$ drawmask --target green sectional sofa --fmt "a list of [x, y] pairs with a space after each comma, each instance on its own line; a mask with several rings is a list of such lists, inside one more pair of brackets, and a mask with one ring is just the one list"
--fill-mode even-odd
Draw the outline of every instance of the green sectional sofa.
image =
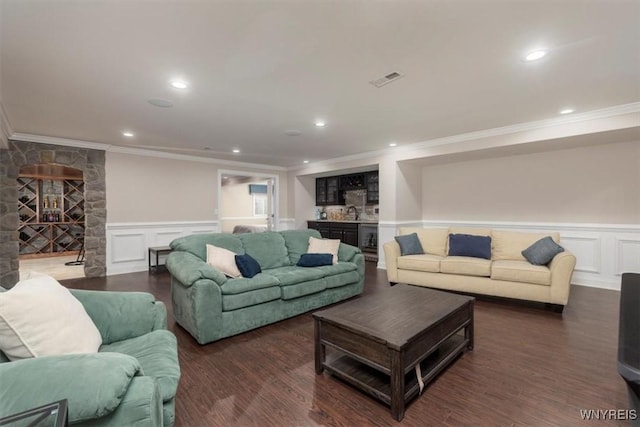
[[97, 354], [74, 354], [40, 357], [11, 361], [0, 351], [0, 418], [67, 398], [69, 424], [80, 426], [173, 426], [175, 417], [175, 397], [180, 375], [176, 338], [166, 327], [167, 316], [165, 306], [148, 293], [71, 290], [72, 294], [80, 301], [101, 334], [103, 343]]
[[[288, 231], [239, 234], [197, 234], [181, 237], [171, 242], [172, 253], [168, 256], [166, 264], [171, 276], [171, 292], [174, 318], [201, 344], [205, 344], [309, 311], [362, 293], [364, 285], [364, 256], [358, 248], [340, 243], [338, 255], [338, 263], [319, 267], [296, 267], [300, 255], [307, 252], [309, 237], [322, 238], [317, 230], [286, 230]], [[256, 259], [263, 271], [252, 278], [229, 278], [206, 262], [206, 244], [225, 248], [239, 255], [247, 254]]]

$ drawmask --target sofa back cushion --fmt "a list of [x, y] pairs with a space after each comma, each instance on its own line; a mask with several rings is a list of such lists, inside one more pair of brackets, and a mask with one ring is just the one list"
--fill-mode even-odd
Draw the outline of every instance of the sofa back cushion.
[[512, 260], [525, 261], [522, 251], [526, 249], [539, 240], [545, 237], [550, 236], [555, 243], [559, 243], [559, 233], [534, 233], [500, 230], [492, 230], [492, 260]]
[[262, 270], [286, 266], [291, 265], [285, 240], [281, 233], [275, 232], [264, 232], [260, 233], [249, 233], [236, 235], [241, 241], [244, 249], [244, 253], [248, 254], [258, 262]]
[[206, 245], [208, 244], [226, 249], [237, 254], [244, 254], [243, 244], [236, 235], [221, 233], [204, 233], [200, 234], [194, 234], [178, 238], [169, 243], [173, 251], [185, 251], [193, 254], [206, 262], [207, 258], [207, 250]]
[[279, 232], [283, 236], [288, 253], [288, 256], [290, 261], [290, 265], [296, 265], [302, 254], [307, 253], [309, 242], [309, 237], [321, 238], [320, 234], [317, 230], [311, 229], [304, 229], [300, 230], [289, 230]]
[[447, 255], [448, 228], [431, 228], [409, 227], [400, 227], [399, 232], [400, 235], [407, 235], [413, 233], [417, 234], [424, 253], [429, 254], [443, 256]]

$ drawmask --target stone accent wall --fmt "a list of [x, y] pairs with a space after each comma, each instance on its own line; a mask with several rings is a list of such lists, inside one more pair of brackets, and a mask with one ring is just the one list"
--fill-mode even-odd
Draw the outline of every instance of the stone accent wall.
[[18, 228], [19, 224], [18, 207], [18, 190], [17, 179], [20, 168], [25, 165], [36, 164], [54, 164], [76, 168], [84, 171], [85, 205], [85, 259], [84, 268], [86, 277], [103, 277], [106, 273], [106, 198], [105, 175], [105, 151], [17, 141], [9, 141], [9, 150], [0, 150], [0, 286], [7, 288], [14, 286], [19, 280], [19, 253]]

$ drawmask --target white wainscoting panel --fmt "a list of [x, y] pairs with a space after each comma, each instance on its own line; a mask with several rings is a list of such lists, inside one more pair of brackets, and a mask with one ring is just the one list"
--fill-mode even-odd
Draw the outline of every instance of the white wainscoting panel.
[[145, 242], [145, 233], [134, 233], [125, 231], [113, 233], [111, 249], [112, 259], [114, 263], [132, 262], [145, 260], [145, 258], [143, 246]]
[[405, 221], [399, 222], [381, 221], [379, 225], [379, 234], [380, 250], [378, 268], [385, 268], [384, 254], [382, 248], [382, 244], [393, 239], [397, 234], [399, 227], [410, 226], [420, 226], [430, 228], [439, 228], [455, 226], [468, 227], [479, 227], [529, 232], [559, 232], [561, 237], [560, 244], [568, 250], [576, 255], [576, 266], [572, 279], [572, 284], [610, 289], [619, 290], [622, 272], [635, 272], [640, 273], [640, 225], [557, 223], [494, 222], [484, 221], [477, 222], [469, 221], [426, 221]]
[[[111, 223], [106, 225], [107, 251], [107, 275], [120, 274], [148, 270], [148, 248], [155, 246], [166, 246], [176, 238], [190, 234], [219, 232], [218, 221], [195, 221], [190, 222], [142, 223]], [[160, 259], [163, 264], [165, 256]]]
[[640, 272], [640, 236], [633, 238], [616, 238], [616, 244], [617, 248], [616, 255], [616, 273], [621, 274], [624, 272]]

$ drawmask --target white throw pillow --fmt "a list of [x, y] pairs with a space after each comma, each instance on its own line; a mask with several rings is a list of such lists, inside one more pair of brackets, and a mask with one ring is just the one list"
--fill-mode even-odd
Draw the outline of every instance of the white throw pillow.
[[96, 353], [103, 342], [100, 333], [80, 302], [72, 295], [70, 291], [51, 277], [43, 274], [31, 273], [28, 277], [20, 281], [11, 289], [0, 294], [0, 348], [11, 361], [15, 360], [54, 355], [82, 353]]
[[242, 277], [241, 273], [237, 267], [235, 259], [235, 253], [227, 249], [208, 244], [206, 245], [207, 253], [207, 263], [219, 270], [229, 277], [236, 278]]
[[333, 255], [333, 264], [336, 264], [338, 261], [338, 252], [340, 244], [340, 239], [320, 239], [312, 237], [309, 237], [309, 243], [307, 253], [329, 253]]

